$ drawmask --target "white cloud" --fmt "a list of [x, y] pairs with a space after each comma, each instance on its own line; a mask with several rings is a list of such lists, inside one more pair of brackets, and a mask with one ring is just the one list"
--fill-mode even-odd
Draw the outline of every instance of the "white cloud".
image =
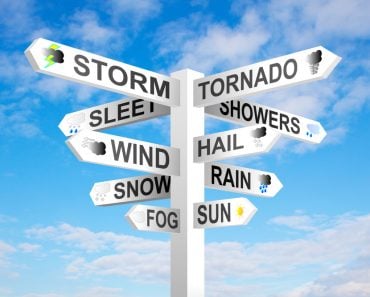
[[36, 38], [41, 37], [48, 37], [53, 34], [55, 37], [55, 32], [53, 32], [46, 26], [41, 17], [37, 14], [38, 10], [38, 2], [33, 0], [2, 0], [0, 3], [0, 36], [3, 42], [9, 41], [12, 44], [24, 44], [25, 41], [31, 41]]
[[0, 241], [0, 259], [5, 257], [9, 254], [13, 253], [17, 250], [14, 247], [2, 241]]
[[12, 292], [12, 290], [7, 288], [4, 288], [0, 287], [0, 296], [11, 296]]
[[[27, 84], [34, 81], [37, 76], [32, 69], [25, 56], [23, 53], [19, 52], [10, 53], [0, 52], [0, 64], [3, 70], [7, 71], [0, 71], [0, 76], [2, 83], [6, 82], [7, 83], [13, 83], [20, 78], [22, 79], [22, 84]], [[18, 89], [18, 86], [14, 86]]]
[[269, 223], [277, 225], [282, 226], [288, 227], [292, 229], [304, 231], [313, 231], [317, 230], [318, 226], [317, 225], [317, 219], [318, 218], [307, 215], [301, 214], [295, 214], [297, 215], [287, 216], [280, 216], [272, 218], [269, 222]]
[[117, 22], [123, 19], [126, 23], [129, 23], [137, 27], [147, 20], [157, 16], [161, 10], [161, 5], [160, 1], [156, 0], [138, 0], [134, 1], [126, 0], [113, 0], [109, 2], [110, 6], [109, 11], [113, 19]]
[[[329, 130], [326, 130], [327, 135], [326, 136], [320, 145], [320, 147], [322, 147], [328, 145], [338, 144], [342, 142], [347, 134], [348, 130], [348, 128], [344, 126], [340, 126]], [[305, 143], [296, 143], [290, 146], [292, 152], [299, 154], [303, 154], [309, 152], [315, 151], [320, 148], [319, 147], [319, 146], [311, 144]], [[282, 146], [278, 148], [280, 149], [278, 150], [286, 150], [288, 146]]]
[[27, 253], [32, 253], [37, 251], [40, 250], [41, 246], [42, 245], [34, 244], [33, 244], [25, 242], [18, 245], [18, 247], [22, 252]]
[[3, 135], [14, 135], [14, 134], [28, 138], [42, 135], [42, 133], [35, 122], [32, 120], [33, 111], [38, 108], [39, 104], [38, 100], [27, 98], [25, 98], [17, 102], [12, 102], [0, 104], [0, 134]]
[[370, 257], [362, 258], [352, 264], [343, 267], [327, 275], [319, 277], [317, 280], [306, 283], [279, 296], [283, 297], [328, 297], [326, 296], [335, 297], [366, 297], [370, 295], [370, 283], [369, 281], [370, 269], [369, 265], [370, 261]]
[[5, 242], [0, 240], [0, 277], [6, 276], [4, 277], [9, 278], [14, 278], [18, 277], [18, 273], [14, 272], [13, 269], [13, 265], [11, 261], [11, 255], [17, 252], [16, 248], [9, 244]]
[[98, 252], [113, 248], [117, 251], [131, 251], [142, 252], [158, 250], [168, 247], [168, 242], [164, 242], [156, 240], [144, 240], [137, 237], [125, 235], [120, 235], [110, 232], [93, 232], [85, 228], [72, 226], [64, 223], [56, 227], [51, 226], [42, 228], [32, 228], [25, 231], [28, 237], [54, 241], [61, 244], [65, 244], [89, 252]]
[[283, 224], [296, 229], [303, 229], [310, 232], [299, 239], [261, 243], [250, 245], [234, 242], [214, 243], [207, 245], [207, 255], [206, 259], [208, 276], [211, 280], [218, 279], [262, 279], [270, 277], [280, 277], [304, 274], [304, 267], [311, 267], [317, 271], [330, 273], [333, 267], [345, 264], [355, 260], [362, 255], [369, 255], [370, 236], [367, 230], [370, 225], [370, 215], [355, 217], [349, 215], [340, 217], [328, 222], [320, 218], [321, 229], [311, 222], [317, 221], [316, 217], [311, 218], [307, 216], [298, 221], [296, 215], [291, 218], [287, 217], [274, 218], [272, 222]]
[[369, 78], [367, 77], [360, 76], [353, 81], [347, 89], [345, 93], [342, 98], [335, 103], [333, 107], [333, 115], [344, 116], [351, 114], [351, 113], [360, 111], [364, 106], [370, 102], [370, 94], [368, 86], [369, 86], [370, 82]]
[[30, 28], [34, 26], [33, 19], [33, 12], [34, 2], [31, 0], [20, 1], [8, 0], [2, 0], [0, 3], [0, 16], [1, 20], [0, 25], [3, 29], [1, 35], [9, 37], [14, 37], [19, 38], [20, 36], [24, 36], [25, 32], [29, 32]]
[[88, 289], [85, 292], [79, 293], [76, 294], [75, 297], [120, 297], [125, 296], [122, 289], [118, 288], [97, 287], [96, 287], [92, 287], [94, 288]]
[[[336, 36], [345, 36], [351, 39], [361, 37], [368, 37], [370, 34], [370, 21], [366, 12], [370, 10], [370, 5], [369, 1], [363, 0], [348, 1], [342, 0], [331, 0], [323, 2], [324, 1], [315, 0], [317, 1], [312, 1], [307, 5], [302, 5], [303, 14], [308, 19], [314, 20], [315, 30], [320, 34], [328, 34]], [[348, 22], [349, 18], [352, 21]]]
[[87, 252], [91, 254], [103, 251], [113, 251], [114, 253], [110, 254], [90, 260], [80, 257], [74, 258], [66, 268], [66, 273], [69, 278], [78, 278], [90, 275], [118, 275], [144, 282], [162, 282], [169, 277], [169, 242], [165, 242], [156, 240], [148, 240], [126, 235], [120, 235], [110, 232], [93, 232], [85, 228], [76, 227], [66, 224], [62, 224], [56, 227], [34, 228], [25, 231], [29, 237], [46, 240], [52, 240], [59, 244], [64, 244], [70, 247]]
[[34, 30], [30, 33], [30, 37], [29, 38], [30, 40], [34, 40], [38, 38], [42, 38], [49, 39], [53, 40], [55, 36], [55, 32], [54, 32], [49, 28], [45, 27], [41, 27], [41, 28]]
[[349, 130], [345, 127], [337, 127], [327, 131], [327, 136], [324, 140], [323, 143], [324, 145], [329, 144], [336, 144], [341, 142], [347, 133], [348, 131]]
[[122, 292], [124, 291], [120, 288], [98, 287], [93, 287], [85, 290], [80, 290], [80, 292], [77, 292], [72, 295], [64, 295], [56, 293], [28, 293], [20, 297], [120, 297], [125, 296]]
[[[70, 81], [53, 77], [41, 75], [37, 81], [34, 85], [34, 91], [41, 94], [45, 97], [50, 101], [55, 102], [68, 100], [70, 98], [76, 98], [75, 94], [80, 90], [81, 86], [77, 84]], [[89, 97], [92, 94], [94, 90], [92, 90], [92, 93], [88, 94]]]
[[72, 17], [70, 22], [68, 26], [67, 33], [68, 37], [73, 39], [77, 41], [79, 45], [86, 50], [90, 50], [90, 51], [98, 49], [99, 51], [104, 52], [107, 50], [113, 50], [122, 47], [122, 36], [119, 31], [115, 28], [104, 24], [100, 21], [98, 16], [95, 12], [86, 10], [77, 11]]
[[21, 296], [24, 297], [66, 297], [61, 295], [60, 294], [50, 293], [49, 293], [29, 293]]
[[248, 63], [255, 54], [259, 51], [261, 47], [268, 39], [269, 35], [267, 31], [262, 28], [261, 21], [256, 13], [252, 11], [246, 14], [240, 21], [238, 25], [233, 27], [220, 23], [208, 23], [206, 18], [199, 15], [193, 15], [186, 19], [173, 22], [162, 27], [157, 34], [157, 41], [159, 44], [161, 55], [168, 54], [177, 56], [178, 60], [171, 67], [172, 71], [187, 68], [191, 68], [197, 71], [208, 73], [216, 69], [230, 68]]
[[[277, 34], [286, 37], [286, 43], [293, 48], [303, 48], [326, 39], [330, 39], [334, 42], [341, 43], [343, 39], [352, 40], [355, 38], [367, 38], [370, 34], [370, 22], [365, 12], [370, 9], [368, 1], [364, 0], [344, 1], [346, 0], [330, 0], [326, 1], [314, 0], [309, 2], [291, 1], [283, 1], [273, 0], [268, 5], [267, 9], [263, 9], [263, 13], [266, 17], [271, 29]], [[292, 22], [296, 25], [291, 26]]]
[[[228, 296], [240, 296], [240, 292], [248, 291], [249, 286], [243, 285], [228, 284], [227, 279], [251, 280], [263, 280], [270, 277], [279, 278], [285, 278], [304, 271], [304, 266], [316, 266], [321, 273], [334, 273], [334, 268], [355, 260], [362, 255], [369, 255], [367, 248], [370, 243], [370, 238], [367, 233], [370, 223], [370, 216], [355, 217], [347, 215], [328, 222], [321, 216], [310, 217], [306, 215], [303, 219], [297, 219], [298, 215], [290, 217], [273, 218], [272, 222], [294, 228], [311, 232], [301, 239], [278, 242], [269, 242], [250, 245], [234, 242], [213, 243], [208, 245], [206, 254], [207, 272], [207, 285], [210, 289], [210, 296], [219, 296], [227, 291]], [[78, 277], [90, 275], [117, 275], [147, 282], [159, 282], [168, 281], [169, 271], [168, 246], [164, 253], [150, 252], [143, 254], [132, 252], [125, 254], [117, 254], [97, 258], [91, 261], [81, 258], [75, 260], [67, 266], [67, 272]], [[336, 284], [336, 291], [340, 291], [341, 286]], [[253, 297], [265, 295], [252, 294]], [[356, 293], [360, 291], [351, 287]], [[353, 230], [356, 230], [356, 236], [353, 235]], [[321, 296], [331, 296], [329, 293]], [[301, 295], [307, 297], [312, 295]]]
[[207, 282], [206, 287], [206, 297], [222, 297], [227, 296], [232, 297], [243, 296], [247, 295], [253, 297], [266, 297], [262, 286], [253, 285], [237, 284], [228, 284], [221, 282]]
[[169, 281], [169, 277], [170, 273], [169, 268], [169, 248], [167, 247], [163, 250], [153, 250], [145, 253], [131, 252], [122, 252], [119, 254], [110, 255], [97, 258], [89, 262], [82, 258], [76, 259], [69, 264], [66, 269], [67, 276], [71, 278], [76, 278], [85, 277], [91, 275], [120, 276], [131, 279], [137, 282], [154, 283], [161, 283]]
[[[322, 283], [321, 278], [326, 275], [341, 274], [347, 277], [346, 283], [361, 282], [353, 271], [354, 263], [363, 263], [362, 269], [370, 269], [369, 257], [370, 235], [368, 231], [370, 227], [370, 215], [355, 216], [350, 214], [334, 217], [330, 217], [319, 215], [310, 216], [301, 212], [297, 212], [291, 216], [283, 216], [272, 218], [269, 222], [281, 228], [291, 234], [291, 230], [306, 231], [298, 234], [299, 238], [280, 241], [271, 241], [248, 244], [240, 242], [217, 242], [206, 244], [206, 266], [207, 286], [218, 283], [212, 292], [212, 296], [219, 296], [223, 292], [228, 292], [228, 296], [239, 296], [240, 292], [251, 285], [262, 286], [268, 281], [285, 283], [289, 281], [285, 288], [293, 288], [293, 284], [302, 284], [307, 281]], [[144, 239], [125, 235], [120, 235], [110, 232], [94, 232], [85, 228], [77, 227], [66, 224], [62, 224], [56, 227], [32, 228], [27, 231], [28, 236], [34, 239], [51, 241], [61, 246], [66, 245], [71, 255], [64, 259], [70, 262], [66, 265], [66, 277], [71, 278], [83, 278], [95, 276], [121, 276], [136, 282], [155, 283], [169, 282], [170, 268], [170, 257], [169, 242]], [[267, 291], [272, 287], [265, 287], [262, 296], [267, 296]], [[333, 284], [330, 289], [340, 288], [340, 284]], [[312, 278], [312, 273], [317, 274], [317, 279]], [[230, 278], [236, 282], [229, 283]], [[253, 297], [260, 296], [254, 293]], [[311, 273], [306, 274], [308, 269]], [[329, 294], [321, 296], [332, 296]], [[301, 295], [307, 297], [312, 295]]]

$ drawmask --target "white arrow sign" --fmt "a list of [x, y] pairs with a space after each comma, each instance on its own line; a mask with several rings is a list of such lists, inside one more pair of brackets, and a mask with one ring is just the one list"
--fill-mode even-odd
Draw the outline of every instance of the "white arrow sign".
[[205, 187], [239, 193], [252, 195], [262, 197], [274, 197], [280, 190], [283, 186], [277, 177], [274, 173], [262, 171], [219, 163], [205, 163]]
[[233, 198], [231, 199], [214, 201], [206, 203], [198, 203], [194, 204], [194, 228], [204, 228], [221, 227], [228, 226], [245, 225], [249, 222], [257, 211], [257, 209], [248, 199], [244, 198]]
[[79, 160], [81, 161], [129, 169], [139, 170], [147, 172], [168, 175], [179, 175], [179, 150], [174, 148], [136, 140], [88, 130], [84, 130], [70, 138], [66, 142], [69, 147]]
[[93, 202], [97, 206], [106, 206], [110, 205], [130, 203], [130, 202], [145, 201], [157, 199], [169, 198], [170, 194], [170, 189], [171, 177], [162, 175], [146, 175], [148, 176], [143, 176], [120, 179], [95, 183], [90, 193], [90, 196]]
[[169, 114], [170, 112], [170, 107], [134, 98], [126, 98], [89, 108], [71, 113], [65, 115], [62, 121], [60, 122], [59, 127], [66, 137], [76, 134], [82, 130], [88, 129], [91, 130], [100, 130], [145, 120]]
[[180, 211], [176, 209], [158, 207], [143, 205], [134, 205], [125, 216], [132, 227], [138, 230], [145, 231], [171, 232], [180, 233]]
[[177, 106], [179, 102], [179, 83], [176, 79], [117, 61], [84, 51], [77, 49], [49, 40], [38, 38], [26, 49], [25, 53], [30, 63], [35, 71], [80, 83], [130, 96], [141, 98], [170, 106]]
[[245, 125], [249, 125], [262, 124], [278, 131], [282, 134], [292, 138], [311, 143], [319, 143], [326, 137], [326, 132], [319, 122], [286, 112], [276, 109], [253, 103], [248, 100], [233, 100], [211, 106], [205, 107], [205, 112], [210, 115], [230, 122]]
[[193, 146], [194, 154], [194, 162], [207, 162], [240, 156], [268, 152], [279, 138], [279, 133], [272, 129], [261, 126], [254, 126], [250, 127], [241, 128], [194, 138]]
[[313, 48], [246, 66], [235, 69], [214, 75], [198, 79], [194, 81], [194, 102], [195, 106], [206, 106], [259, 93], [266, 91], [307, 82], [327, 78], [332, 71], [339, 62], [341, 58], [321, 46]]

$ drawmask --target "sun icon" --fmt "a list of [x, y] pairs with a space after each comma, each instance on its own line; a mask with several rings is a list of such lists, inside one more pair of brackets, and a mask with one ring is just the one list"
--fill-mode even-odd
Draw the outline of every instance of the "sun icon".
[[236, 210], [237, 215], [240, 219], [244, 214], [244, 207], [242, 206], [238, 206]]

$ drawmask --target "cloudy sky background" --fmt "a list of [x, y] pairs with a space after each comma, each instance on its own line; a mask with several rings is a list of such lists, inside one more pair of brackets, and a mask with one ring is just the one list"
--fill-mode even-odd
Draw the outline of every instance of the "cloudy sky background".
[[[169, 296], [169, 235], [134, 231], [123, 217], [132, 205], [95, 208], [88, 195], [94, 182], [133, 176], [141, 173], [79, 162], [64, 144], [65, 138], [57, 126], [66, 113], [118, 99], [120, 95], [80, 85], [33, 72], [23, 53], [34, 38], [42, 37], [140, 67], [166, 74], [185, 68], [211, 74], [320, 45], [341, 56], [342, 60], [328, 79], [248, 98], [257, 102], [320, 121], [329, 134], [321, 145], [309, 145], [282, 138], [269, 154], [252, 158], [238, 158], [233, 163], [275, 173], [285, 186], [274, 199], [249, 198], [260, 209], [248, 226], [206, 230], [206, 296], [295, 297], [370, 297], [370, 157], [370, 106], [369, 102], [370, 64], [370, 2], [365, 0], [257, 1], [213, 1], [209, 0], [177, 1], [138, 0], [86, 1], [64, 1], [60, 3], [25, 0], [0, 0], [0, 259], [0, 295], [8, 297], [112, 297]], [[165, 117], [146, 122], [114, 129], [106, 132], [152, 142], [169, 145], [169, 119]], [[207, 117], [207, 133], [236, 127]], [[207, 200], [240, 196], [231, 193], [206, 190]], [[149, 203], [169, 207], [169, 200]]]

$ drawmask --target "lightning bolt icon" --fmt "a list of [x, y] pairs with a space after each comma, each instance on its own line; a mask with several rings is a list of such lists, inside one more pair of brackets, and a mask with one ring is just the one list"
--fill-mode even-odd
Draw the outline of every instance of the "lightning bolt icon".
[[51, 55], [48, 55], [45, 59], [46, 62], [47, 60], [48, 64], [44, 67], [46, 68], [56, 63], [53, 61], [53, 57], [55, 56]]

